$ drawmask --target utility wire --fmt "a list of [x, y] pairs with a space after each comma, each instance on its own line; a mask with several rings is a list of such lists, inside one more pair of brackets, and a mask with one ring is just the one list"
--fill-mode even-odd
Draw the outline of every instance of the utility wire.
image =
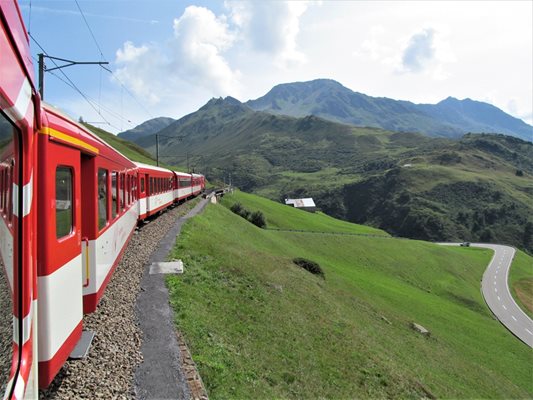
[[64, 77], [70, 84], [73, 89], [78, 92], [95, 111], [108, 125], [116, 129], [99, 111], [83, 92], [78, 88], [75, 84], [66, 74], [61, 68], [60, 70], [58, 65], [52, 57], [51, 59], [46, 51], [34, 37], [29, 33], [30, 37], [41, 50], [53, 63]]
[[[109, 72], [112, 76], [121, 86], [132, 98], [146, 113], [148, 115], [152, 118], [155, 118], [152, 114], [137, 98], [134, 94], [129, 91], [129, 90], [117, 76], [113, 72], [113, 71], [101, 65], [101, 68]], [[103, 61], [107, 61], [99, 44], [80, 6], [77, 0], [75, 0], [78, 9], [87, 27], [98, 50]]]
[[[99, 107], [112, 116], [118, 119], [123, 120], [124, 120], [128, 123], [133, 127], [134, 125], [131, 121], [126, 119], [123, 117], [118, 113], [102, 105], [99, 105]], [[76, 90], [71, 84], [53, 72], [48, 72], [52, 75], [57, 79], [61, 81], [68, 86]], [[94, 99], [87, 95], [85, 95], [88, 100], [94, 103], [98, 104], [96, 99]], [[117, 126], [110, 125], [114, 128], [118, 130]]]
[[78, 2], [78, 0], [75, 0], [75, 2], [86, 25], [100, 53], [102, 60], [106, 61], [101, 48], [84, 14]]

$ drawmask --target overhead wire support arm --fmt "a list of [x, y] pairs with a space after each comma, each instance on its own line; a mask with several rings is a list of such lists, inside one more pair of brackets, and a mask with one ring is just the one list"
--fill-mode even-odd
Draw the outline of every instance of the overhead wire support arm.
[[[38, 53], [39, 79], [39, 92], [42, 100], [44, 100], [44, 72], [49, 72], [60, 69], [68, 67], [74, 65], [99, 65], [103, 68], [107, 70], [108, 69], [102, 66], [110, 63], [109, 62], [101, 61], [96, 62], [90, 61], [75, 61], [57, 57], [50, 56], [42, 53]], [[54, 62], [56, 66], [53, 68], [46, 68], [44, 61], [44, 58], [48, 58], [55, 61], [61, 61], [65, 63], [64, 65], [58, 65]]]

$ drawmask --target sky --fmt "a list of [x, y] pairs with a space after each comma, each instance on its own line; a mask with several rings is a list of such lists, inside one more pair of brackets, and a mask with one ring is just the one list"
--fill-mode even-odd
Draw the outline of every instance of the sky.
[[[323, 78], [333, 79], [354, 91], [377, 97], [386, 97], [418, 103], [436, 103], [450, 96], [487, 102], [528, 123], [533, 124], [533, 1], [277, 1], [79, 0], [18, 0], [24, 20], [32, 37], [31, 46], [34, 57], [43, 50], [51, 56], [78, 61], [106, 61], [106, 70], [97, 65], [79, 65], [45, 73], [45, 100], [68, 113], [114, 133], [129, 129], [149, 119], [160, 116], [178, 118], [195, 111], [213, 97], [232, 96], [242, 101], [261, 97], [277, 84]], [[51, 60], [46, 60], [47, 69], [55, 67]]]

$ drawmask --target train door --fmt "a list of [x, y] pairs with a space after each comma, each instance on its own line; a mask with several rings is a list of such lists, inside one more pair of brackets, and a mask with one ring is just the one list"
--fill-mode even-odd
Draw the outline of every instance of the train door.
[[0, 113], [0, 394], [10, 398], [10, 393], [14, 393], [20, 360], [17, 356], [18, 344], [22, 342], [20, 336], [16, 334], [15, 323], [22, 320], [19, 315], [21, 310], [19, 298], [22, 287], [21, 283], [20, 269], [21, 261], [20, 252], [16, 250], [21, 219], [15, 218], [14, 208], [19, 206], [14, 204], [14, 200], [23, 199], [15, 182], [20, 169], [19, 160], [17, 156], [20, 137], [18, 130], [4, 114]]
[[139, 172], [138, 175], [139, 182], [138, 187], [139, 194], [138, 192], [139, 214], [140, 218], [144, 218], [147, 210], [146, 205], [147, 198], [148, 194], [148, 186], [147, 175]]
[[42, 237], [39, 243], [38, 279], [39, 301], [39, 385], [44, 388], [50, 383], [78, 341], [81, 336], [83, 311], [82, 296], [81, 211], [81, 181], [80, 150], [50, 141], [46, 135], [40, 135], [40, 151], [39, 204], [40, 208], [39, 217]]

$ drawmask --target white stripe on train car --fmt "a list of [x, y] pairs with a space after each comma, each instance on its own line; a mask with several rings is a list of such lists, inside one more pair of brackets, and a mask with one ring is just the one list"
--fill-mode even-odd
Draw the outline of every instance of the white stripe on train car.
[[[23, 186], [23, 212], [22, 217], [29, 215], [32, 206], [33, 194], [33, 174], [32, 174], [28, 183]], [[19, 218], [18, 201], [18, 195], [19, 191], [18, 186], [19, 185], [13, 184], [13, 214]]]
[[26, 115], [29, 106], [31, 102], [32, 89], [29, 81], [26, 77], [22, 84], [17, 98], [14, 105], [11, 107], [3, 110], [15, 123], [23, 119]]
[[20, 347], [28, 341], [30, 337], [33, 320], [33, 316], [37, 306], [37, 301], [33, 300], [30, 305], [30, 309], [28, 314], [24, 317], [22, 322], [23, 330], [23, 336], [22, 345], [19, 341], [19, 321], [17, 317], [13, 316], [13, 341]]
[[[112, 268], [114, 263], [136, 225], [138, 220], [137, 207], [133, 206], [99, 237], [95, 240], [89, 241], [89, 256], [90, 268], [89, 285], [83, 289], [83, 295], [87, 295], [97, 293]], [[86, 276], [83, 276], [83, 282], [86, 282]], [[82, 273], [85, 274], [85, 266]], [[98, 250], [95, 255], [96, 248]]]
[[82, 293], [82, 256], [79, 254], [52, 274], [38, 277], [39, 297], [38, 311], [39, 331], [39, 350], [38, 361], [48, 361], [54, 356], [80, 322], [83, 314]]
[[26, 386], [26, 384], [22, 376], [22, 375], [19, 374], [17, 378], [17, 379], [14, 391], [14, 396], [17, 400], [21, 399], [20, 400], [24, 399], [24, 394]]
[[4, 218], [0, 214], [0, 238], [3, 238], [0, 241], [0, 254], [2, 258], [7, 275], [8, 282], [10, 286], [12, 293], [13, 291], [13, 251], [14, 253], [13, 244], [13, 237], [8, 227]]
[[148, 197], [147, 206], [147, 211], [151, 212], [152, 211], [157, 209], [162, 206], [167, 204], [171, 204], [174, 200], [173, 194], [170, 190], [169, 192], [161, 193], [162, 194], [153, 195]]
[[143, 215], [146, 214], [147, 210], [147, 200], [146, 198], [143, 198], [139, 199], [139, 215]]
[[190, 187], [186, 187], [188, 188], [179, 188], [177, 191], [177, 196], [174, 197], [176, 198], [180, 198], [185, 197], [191, 195], [192, 192]]

